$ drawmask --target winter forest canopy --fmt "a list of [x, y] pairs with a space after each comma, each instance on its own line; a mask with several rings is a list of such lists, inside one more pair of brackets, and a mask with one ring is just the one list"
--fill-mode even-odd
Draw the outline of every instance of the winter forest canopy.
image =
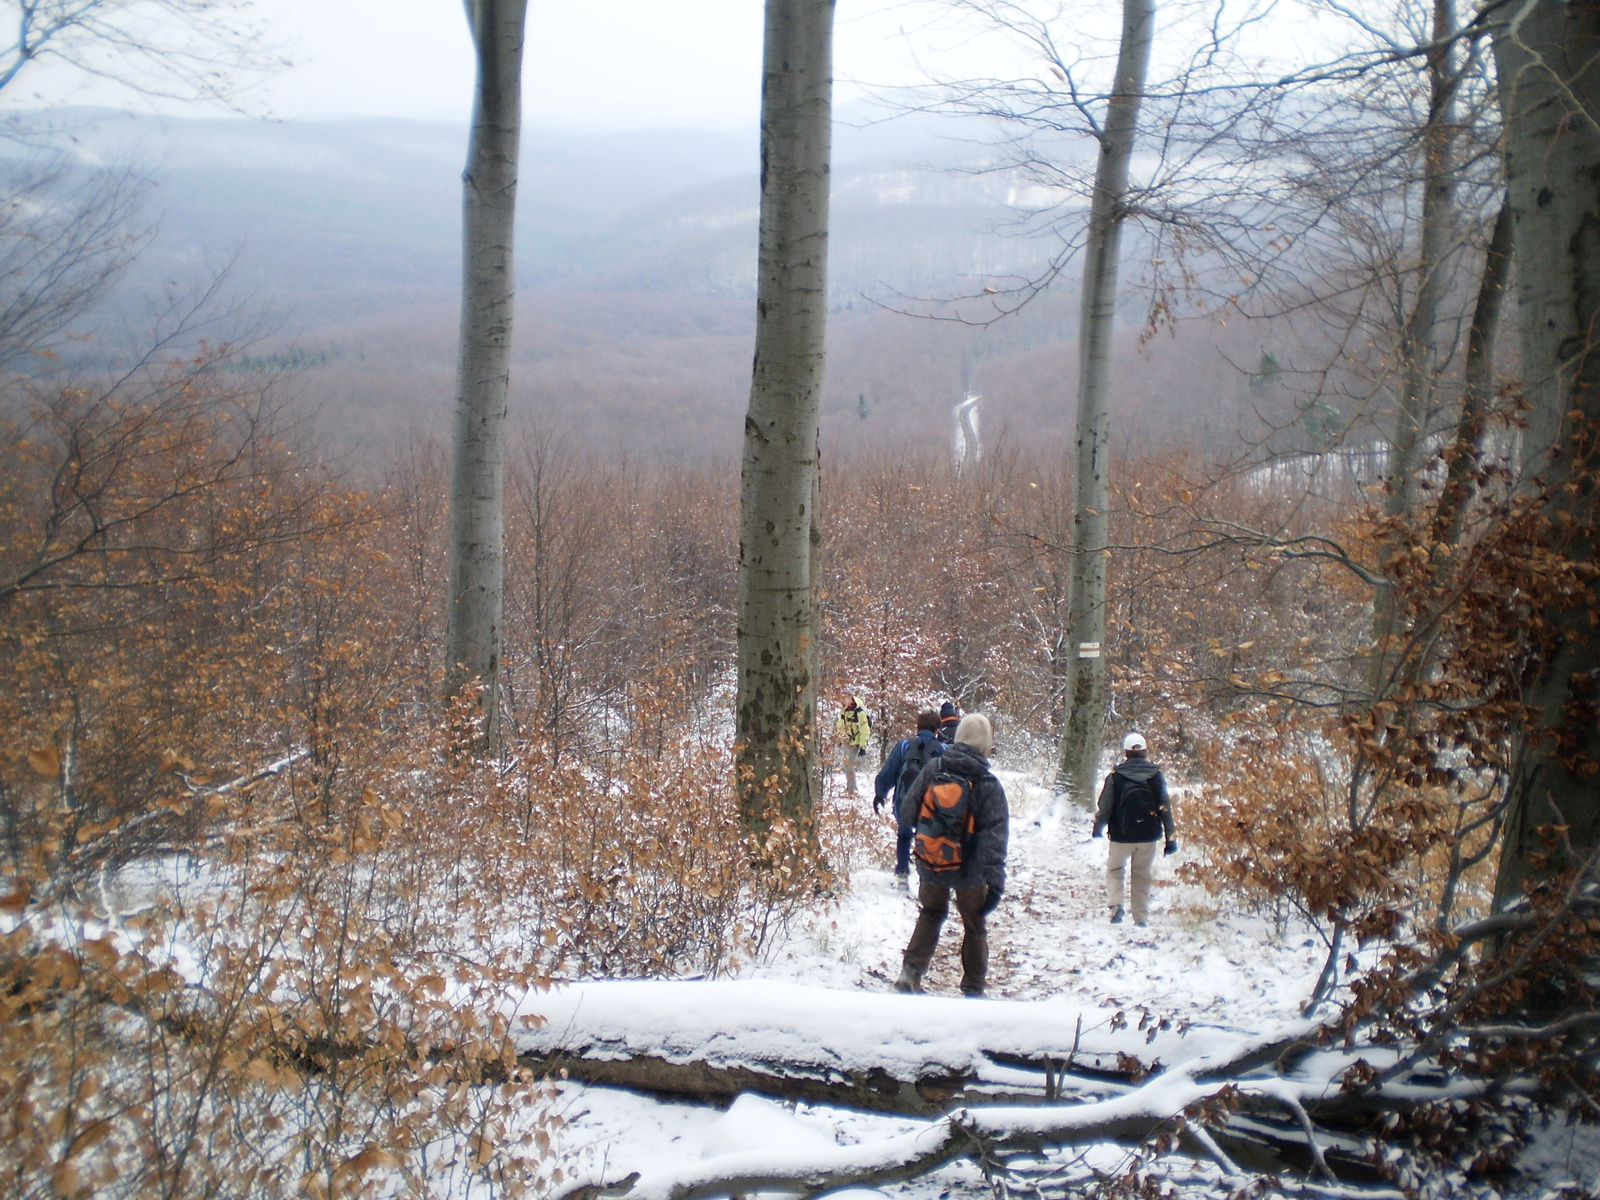
[[[1600, 449], [1600, 7], [1576, 1], [925, 0], [893, 18], [913, 73], [835, 97], [836, 75], [889, 27], [824, 0], [766, 0], [759, 131], [571, 131], [543, 118], [524, 58], [564, 26], [527, 0], [468, 0], [471, 126], [391, 118], [275, 122], [262, 88], [291, 67], [271, 9], [222, 0], [0, 0], [0, 477], [0, 1177], [5, 1197], [523, 1196], [657, 1200], [876, 1194], [931, 1198], [1600, 1195], [1600, 576], [1596, 503]], [[1008, 880], [988, 883], [989, 981], [973, 989], [953, 913], [925, 981], [899, 958], [918, 914], [871, 778], [942, 700], [993, 721], [992, 770], [1010, 803]], [[1109, 923], [1095, 800], [1129, 730], [1165, 772], [1174, 821], [1149, 912]], [[119, 86], [133, 112], [45, 103], [66, 76]], [[857, 747], [837, 719], [852, 696], [872, 721]]]

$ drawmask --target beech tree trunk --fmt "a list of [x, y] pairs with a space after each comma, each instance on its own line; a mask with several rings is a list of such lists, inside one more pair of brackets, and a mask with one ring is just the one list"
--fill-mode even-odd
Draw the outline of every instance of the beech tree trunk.
[[1068, 625], [1067, 711], [1063, 720], [1057, 786], [1084, 803], [1093, 803], [1106, 703], [1105, 657], [1108, 510], [1109, 504], [1109, 407], [1112, 339], [1118, 288], [1121, 234], [1130, 163], [1154, 35], [1154, 0], [1124, 0], [1121, 42], [1112, 91], [1099, 137], [1100, 149], [1088, 223], [1079, 320], [1079, 367], [1071, 585]]
[[463, 276], [450, 497], [445, 695], [452, 698], [475, 680], [479, 682], [483, 745], [492, 749], [500, 736], [500, 677], [504, 582], [504, 438], [515, 291], [513, 241], [521, 114], [520, 84], [527, 0], [466, 0], [466, 12], [476, 54], [477, 76], [469, 150], [463, 178]]
[[[1595, 564], [1595, 432], [1600, 420], [1600, 172], [1600, 6], [1548, 0], [1510, 6], [1494, 36], [1504, 118], [1506, 168], [1520, 309], [1527, 415], [1523, 459], [1530, 476], [1549, 486], [1545, 508], [1563, 535], [1561, 551], [1582, 570]], [[1526, 698], [1541, 714], [1524, 735], [1511, 775], [1506, 835], [1495, 892], [1498, 904], [1515, 898], [1545, 847], [1536, 830], [1545, 825], [1566, 825], [1572, 851], [1581, 859], [1595, 848], [1600, 791], [1600, 627], [1594, 620], [1593, 580], [1586, 599], [1539, 614], [1555, 648], [1538, 664]], [[1567, 865], [1567, 855], [1558, 849], [1553, 867]]]
[[[1425, 456], [1427, 431], [1434, 408], [1438, 369], [1437, 330], [1439, 306], [1445, 290], [1445, 271], [1456, 225], [1454, 147], [1456, 133], [1455, 98], [1461, 77], [1454, 60], [1455, 15], [1452, 0], [1432, 0], [1433, 43], [1426, 62], [1429, 85], [1429, 111], [1421, 133], [1423, 167], [1420, 227], [1413, 299], [1398, 332], [1396, 347], [1400, 381], [1386, 472], [1385, 517], [1393, 519], [1411, 514], [1417, 507], [1419, 478]], [[1384, 583], [1375, 591], [1369, 681], [1374, 696], [1387, 693], [1397, 672], [1416, 668], [1417, 664], [1397, 662], [1392, 651], [1397, 619], [1391, 585]], [[1391, 535], [1380, 551], [1384, 561], [1403, 550], [1403, 539]]]
[[1461, 407], [1445, 481], [1434, 519], [1434, 536], [1453, 545], [1458, 540], [1470, 497], [1468, 474], [1483, 451], [1490, 405], [1494, 392], [1494, 350], [1510, 269], [1511, 247], [1511, 220], [1509, 208], [1503, 201], [1498, 211], [1485, 257], [1469, 327], [1464, 359]]
[[819, 786], [816, 725], [815, 634], [812, 588], [820, 400], [824, 373], [831, 123], [831, 47], [835, 0], [768, 0], [766, 10], [761, 149], [761, 202], [756, 344], [743, 450], [737, 652], [737, 773], [741, 810], [748, 827], [761, 828], [771, 808], [806, 824]]
[[1391, 489], [1386, 499], [1386, 516], [1399, 516], [1415, 509], [1418, 475], [1436, 385], [1438, 308], [1444, 292], [1444, 273], [1455, 225], [1455, 97], [1460, 77], [1453, 60], [1456, 24], [1451, 0], [1433, 0], [1433, 45], [1428, 54], [1429, 114], [1422, 130], [1423, 186], [1414, 301], [1399, 333], [1397, 346], [1401, 380], [1388, 471]]

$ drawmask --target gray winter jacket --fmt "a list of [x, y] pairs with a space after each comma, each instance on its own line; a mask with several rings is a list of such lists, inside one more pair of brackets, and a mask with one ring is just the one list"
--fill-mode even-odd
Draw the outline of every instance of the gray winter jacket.
[[999, 889], [1005, 888], [1009, 822], [1009, 809], [1003, 786], [990, 771], [987, 759], [972, 746], [959, 742], [946, 748], [940, 757], [930, 760], [901, 799], [898, 815], [901, 825], [915, 827], [924, 792], [933, 776], [941, 771], [965, 776], [971, 780], [971, 793], [975, 826], [970, 844], [964, 849], [961, 868], [955, 872], [935, 872], [919, 859], [917, 863], [919, 878], [955, 888], [968, 888], [983, 885]]
[[1129, 833], [1124, 824], [1125, 813], [1120, 799], [1124, 781], [1136, 780], [1146, 783], [1154, 794], [1159, 806], [1159, 814], [1165, 839], [1169, 841], [1174, 838], [1174, 825], [1167, 785], [1159, 769], [1142, 754], [1123, 760], [1106, 778], [1099, 797], [1093, 834], [1096, 838], [1104, 831], [1109, 831], [1110, 840], [1122, 843], [1138, 843], [1160, 840], [1160, 837], [1138, 836]]

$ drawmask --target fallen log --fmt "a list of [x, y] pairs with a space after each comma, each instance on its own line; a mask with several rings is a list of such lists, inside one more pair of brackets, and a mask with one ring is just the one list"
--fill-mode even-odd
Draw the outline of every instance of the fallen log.
[[538, 1020], [516, 1036], [520, 1062], [534, 1070], [589, 1082], [725, 1104], [743, 1092], [914, 1116], [934, 1116], [964, 1105], [1077, 1101], [1127, 1090], [1168, 1062], [1195, 1058], [1239, 1040], [1236, 1032], [1201, 1026], [1183, 1030], [1148, 1019], [1143, 1031], [1119, 1011], [1052, 1002], [985, 1001], [838, 991], [769, 981], [607, 981], [566, 986], [530, 997], [518, 1014]]
[[859, 1071], [824, 1070], [816, 1063], [769, 1063], [759, 1068], [745, 1065], [719, 1065], [702, 1061], [674, 1062], [650, 1054], [632, 1058], [594, 1057], [559, 1052], [547, 1055], [520, 1054], [519, 1064], [542, 1075], [727, 1106], [740, 1094], [755, 1093], [772, 1098], [912, 1116], [935, 1116], [966, 1105], [1072, 1102], [1105, 1094], [1105, 1081], [1091, 1078], [1076, 1080], [1061, 1071], [979, 1070], [967, 1075], [929, 1073], [912, 1080], [899, 1079], [879, 1065]]

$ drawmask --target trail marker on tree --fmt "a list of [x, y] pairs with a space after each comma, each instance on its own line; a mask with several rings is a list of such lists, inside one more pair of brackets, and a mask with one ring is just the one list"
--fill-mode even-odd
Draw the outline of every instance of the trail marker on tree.
[[1124, 0], [1121, 45], [1104, 122], [1098, 133], [1100, 147], [1089, 217], [1079, 322], [1079, 367], [1071, 585], [1067, 638], [1079, 646], [1078, 656], [1066, 661], [1066, 707], [1056, 785], [1087, 804], [1092, 798], [1104, 722], [1106, 661], [1099, 651], [1105, 639], [1109, 478], [1109, 404], [1112, 339], [1119, 274], [1120, 239], [1131, 158], [1154, 34], [1154, 0]]

